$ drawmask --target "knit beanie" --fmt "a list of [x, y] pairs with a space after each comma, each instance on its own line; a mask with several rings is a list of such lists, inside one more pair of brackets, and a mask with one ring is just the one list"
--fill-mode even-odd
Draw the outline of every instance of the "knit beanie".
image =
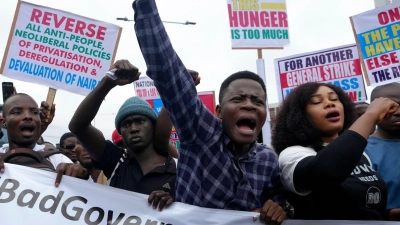
[[126, 118], [127, 116], [136, 115], [140, 115], [148, 117], [153, 123], [156, 121], [157, 117], [156, 113], [154, 111], [149, 103], [142, 99], [136, 96], [130, 98], [126, 100], [120, 108], [116, 116], [115, 121], [115, 126], [118, 132], [120, 133], [120, 127], [122, 120]]

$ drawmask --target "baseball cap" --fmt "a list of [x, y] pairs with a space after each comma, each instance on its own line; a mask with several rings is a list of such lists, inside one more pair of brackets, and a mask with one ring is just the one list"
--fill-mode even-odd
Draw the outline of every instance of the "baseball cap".
[[115, 129], [112, 134], [112, 141], [115, 145], [116, 144], [120, 143], [123, 139], [121, 135], [120, 135], [116, 129]]

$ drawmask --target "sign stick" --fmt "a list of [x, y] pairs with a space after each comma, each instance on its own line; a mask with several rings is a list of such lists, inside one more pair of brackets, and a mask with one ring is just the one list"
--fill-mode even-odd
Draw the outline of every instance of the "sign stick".
[[[50, 109], [51, 109], [52, 105], [53, 105], [57, 89], [51, 88], [49, 88], [49, 89], [46, 101], [47, 103], [50, 107]], [[47, 117], [48, 116], [50, 115], [50, 111], [52, 111], [50, 110], [49, 109]], [[47, 122], [47, 118], [46, 117], [45, 122]]]
[[[270, 144], [271, 142], [271, 121], [270, 117], [268, 99], [266, 94], [266, 104], [267, 118], [261, 132], [262, 136], [262, 143], [265, 144]], [[257, 64], [257, 73], [263, 80], [266, 86], [265, 66], [262, 53], [262, 49], [259, 49], [257, 50], [258, 58], [256, 62]]]
[[350, 17], [350, 21], [352, 26], [352, 28], [356, 43], [360, 60], [361, 65], [363, 70], [363, 75], [365, 79], [367, 86], [371, 86], [370, 81], [368, 76], [368, 72], [365, 66], [364, 59], [361, 50], [359, 42], [357, 37], [357, 33], [355, 29], [354, 24], [352, 17]]

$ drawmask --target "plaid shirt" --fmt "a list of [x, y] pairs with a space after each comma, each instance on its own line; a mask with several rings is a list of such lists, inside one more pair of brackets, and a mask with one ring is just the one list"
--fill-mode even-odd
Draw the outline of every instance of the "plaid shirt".
[[221, 121], [212, 114], [202, 103], [197, 94], [195, 85], [191, 76], [174, 50], [158, 13], [155, 0], [137, 0], [132, 4], [135, 11], [135, 29], [138, 41], [147, 66], [147, 75], [152, 78], [159, 92], [165, 107], [175, 127], [181, 142], [178, 164], [176, 190], [176, 201], [202, 207], [248, 211], [261, 207], [266, 200], [271, 199], [284, 207], [285, 199], [279, 195], [281, 185], [279, 174], [278, 157], [271, 148], [254, 143], [246, 155], [237, 158], [232, 141], [224, 133]]

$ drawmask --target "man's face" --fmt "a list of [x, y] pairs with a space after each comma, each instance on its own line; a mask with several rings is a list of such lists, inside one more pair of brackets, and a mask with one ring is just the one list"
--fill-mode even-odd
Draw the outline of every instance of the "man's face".
[[134, 152], [141, 152], [151, 144], [153, 140], [153, 125], [150, 119], [145, 116], [139, 115], [132, 115], [123, 119], [121, 123], [120, 128], [121, 134], [123, 138], [123, 141], [130, 150]]
[[64, 140], [64, 143], [61, 144], [59, 149], [60, 149], [61, 152], [69, 158], [75, 163], [77, 161], [76, 150], [78, 143], [76, 137], [69, 137]]
[[250, 79], [239, 79], [232, 82], [229, 86], [223, 98], [220, 106], [217, 106], [217, 115], [222, 121], [223, 128], [228, 137], [235, 143], [238, 144], [245, 145], [253, 143], [256, 139], [264, 124], [266, 119], [266, 94], [259, 83]]
[[7, 128], [9, 142], [14, 144], [19, 147], [29, 148], [33, 147], [40, 136], [40, 127], [41, 123], [39, 114], [39, 110], [38, 106], [34, 100], [30, 96], [22, 95], [16, 95], [9, 98], [6, 104], [4, 115], [4, 123]]

